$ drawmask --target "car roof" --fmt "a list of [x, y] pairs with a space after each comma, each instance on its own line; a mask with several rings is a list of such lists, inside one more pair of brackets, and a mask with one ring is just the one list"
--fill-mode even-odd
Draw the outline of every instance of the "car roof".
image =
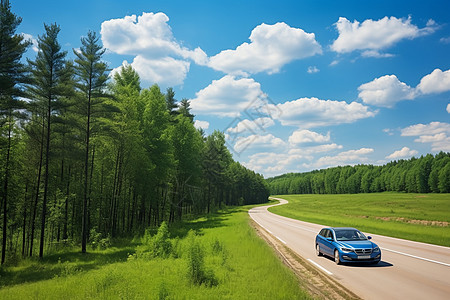
[[330, 227], [330, 229], [337, 230], [358, 230], [358, 229], [350, 227]]

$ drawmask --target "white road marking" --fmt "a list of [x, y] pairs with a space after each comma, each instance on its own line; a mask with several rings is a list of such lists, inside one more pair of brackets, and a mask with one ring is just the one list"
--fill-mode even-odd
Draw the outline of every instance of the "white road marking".
[[406, 256], [422, 260], [434, 263], [439, 264], [450, 267], [450, 264], [433, 260], [417, 256], [401, 252], [385, 248], [381, 248], [382, 250], [391, 252]]
[[283, 243], [287, 245], [287, 243], [283, 240], [277, 236], [274, 236]]
[[317, 263], [310, 259], [307, 260], [323, 271], [329, 275], [333, 275], [333, 273], [332, 273]]

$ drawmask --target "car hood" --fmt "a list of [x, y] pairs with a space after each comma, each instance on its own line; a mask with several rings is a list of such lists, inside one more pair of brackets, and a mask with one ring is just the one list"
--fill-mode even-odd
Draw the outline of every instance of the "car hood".
[[364, 240], [362, 241], [338, 241], [337, 244], [342, 247], [349, 248], [372, 248], [377, 246], [372, 242], [368, 240]]

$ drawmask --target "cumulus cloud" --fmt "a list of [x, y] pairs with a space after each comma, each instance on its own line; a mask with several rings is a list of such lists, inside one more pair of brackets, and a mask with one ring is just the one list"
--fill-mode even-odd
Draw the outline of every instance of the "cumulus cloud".
[[245, 137], [239, 137], [236, 142], [234, 146], [234, 150], [239, 153], [247, 149], [254, 148], [272, 148], [283, 147], [287, 144], [282, 140], [270, 134], [262, 135], [254, 134], [256, 135], [252, 135]]
[[315, 164], [314, 164], [316, 168], [348, 165], [353, 165], [366, 162], [368, 161], [367, 155], [372, 153], [375, 151], [371, 148], [363, 148], [356, 150], [351, 150], [342, 152], [334, 156], [326, 156], [319, 158]]
[[228, 74], [242, 74], [266, 72], [270, 74], [279, 72], [284, 65], [292, 61], [316, 55], [323, 52], [313, 33], [307, 33], [301, 29], [292, 27], [282, 22], [273, 25], [261, 24], [254, 28], [249, 38], [251, 43], [243, 43], [234, 50], [225, 50], [210, 58], [209, 66], [216, 70], [222, 71]]
[[368, 107], [356, 102], [348, 103], [344, 101], [322, 100], [315, 98], [302, 98], [275, 105], [281, 112], [277, 118], [281, 123], [283, 125], [296, 126], [304, 128], [308, 128], [335, 125], [347, 123], [352, 123], [361, 119], [375, 116], [377, 112], [370, 111]]
[[195, 120], [194, 125], [194, 126], [196, 129], [200, 129], [207, 130], [209, 128], [210, 124], [208, 121]]
[[340, 17], [335, 26], [339, 33], [338, 37], [331, 46], [332, 50], [339, 53], [348, 53], [357, 50], [365, 51], [362, 55], [374, 57], [385, 57], [387, 56], [379, 51], [388, 48], [402, 40], [407, 39], [412, 39], [432, 33], [436, 30], [437, 26], [433, 20], [429, 20], [425, 28], [419, 28], [415, 25], [411, 24], [411, 17], [406, 18], [386, 17], [379, 20], [373, 20], [369, 19], [362, 22], [355, 21], [351, 22], [344, 17]]
[[294, 145], [298, 144], [317, 143], [326, 143], [330, 141], [330, 134], [328, 131], [327, 135], [322, 135], [318, 133], [312, 131], [301, 129], [294, 131], [292, 135], [289, 138], [289, 142]]
[[[175, 59], [171, 57], [165, 57], [157, 59], [149, 59], [144, 56], [139, 55], [134, 58], [132, 63], [130, 64], [140, 76], [140, 79], [152, 83], [157, 83], [164, 86], [173, 86], [182, 84], [189, 71], [190, 63], [187, 61]], [[127, 61], [123, 61], [122, 65], [116, 68], [111, 71], [111, 76], [120, 71], [121, 67], [129, 64]]]
[[391, 108], [398, 102], [405, 100], [412, 100], [422, 95], [445, 92], [450, 91], [450, 70], [442, 71], [436, 68], [433, 72], [423, 77], [417, 87], [409, 87], [406, 83], [402, 82], [394, 75], [387, 75], [377, 78], [370, 82], [363, 84], [358, 88], [359, 93], [358, 97], [362, 99], [364, 103], [381, 107]]
[[183, 46], [174, 37], [171, 29], [168, 23], [169, 19], [168, 16], [161, 12], [159, 13], [144, 13], [140, 16], [133, 15], [122, 18], [108, 20], [103, 22], [101, 26], [101, 36], [104, 47], [115, 53], [135, 56], [131, 64], [145, 81], [166, 85], [175, 85], [182, 84], [190, 67], [190, 60], [200, 65], [206, 65], [208, 61], [206, 53], [200, 48], [191, 50]]
[[407, 147], [404, 147], [400, 150], [398, 150], [387, 156], [386, 155], [386, 159], [391, 159], [407, 158], [411, 157], [419, 153], [415, 150], [411, 150], [411, 149]]
[[240, 116], [242, 112], [258, 99], [263, 99], [267, 96], [262, 91], [259, 83], [250, 78], [237, 78], [231, 75], [227, 75], [218, 80], [215, 80], [208, 86], [196, 93], [196, 97], [190, 101], [193, 113], [198, 114], [208, 114], [220, 116], [235, 117]]
[[394, 75], [387, 75], [375, 79], [368, 83], [362, 84], [358, 89], [359, 93], [359, 97], [367, 104], [389, 108], [394, 106], [396, 102], [403, 100], [411, 100], [415, 98], [416, 94], [415, 89], [398, 80], [398, 78]]
[[246, 132], [256, 132], [260, 130], [263, 130], [271, 126], [275, 125], [275, 123], [273, 119], [268, 117], [261, 117], [263, 118], [258, 118], [254, 120], [251, 120], [245, 119], [239, 122], [235, 127], [231, 127], [226, 130], [227, 132], [236, 134], [240, 134]]
[[417, 88], [421, 93], [425, 94], [440, 93], [450, 91], [450, 70], [444, 71], [436, 68], [433, 72], [423, 77], [420, 82]]
[[450, 102], [447, 106], [446, 110], [449, 114], [450, 112]]
[[430, 143], [431, 145], [432, 151], [450, 151], [450, 123], [432, 122], [428, 124], [418, 124], [410, 126], [401, 130], [401, 136], [415, 136], [419, 137], [414, 142], [425, 143]]
[[315, 66], [309, 66], [307, 72], [310, 74], [314, 74], [320, 72], [320, 70]]

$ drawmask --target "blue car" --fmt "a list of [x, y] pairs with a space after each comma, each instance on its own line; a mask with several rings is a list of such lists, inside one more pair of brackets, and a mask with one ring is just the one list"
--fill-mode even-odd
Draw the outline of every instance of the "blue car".
[[373, 243], [370, 236], [366, 237], [362, 232], [354, 228], [323, 228], [316, 237], [315, 244], [316, 253], [318, 256], [325, 255], [334, 258], [335, 263], [338, 264], [346, 262], [368, 262], [376, 265], [381, 259], [381, 251], [377, 244]]

